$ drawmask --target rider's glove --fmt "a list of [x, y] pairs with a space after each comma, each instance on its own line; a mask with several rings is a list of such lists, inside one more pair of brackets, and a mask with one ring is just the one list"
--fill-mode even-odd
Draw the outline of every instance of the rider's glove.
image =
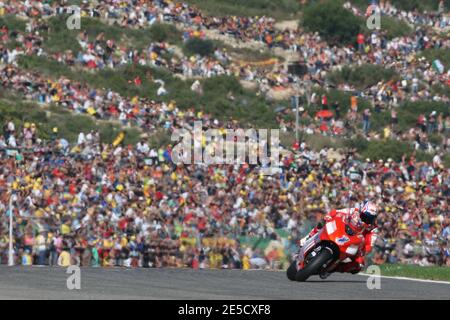
[[325, 224], [326, 224], [326, 220], [324, 219], [322, 219], [317, 225], [317, 229], [322, 229]]

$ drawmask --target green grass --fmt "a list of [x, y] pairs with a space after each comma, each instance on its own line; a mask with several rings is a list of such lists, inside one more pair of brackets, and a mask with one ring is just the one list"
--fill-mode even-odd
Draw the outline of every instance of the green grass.
[[[425, 102], [427, 101], [419, 102], [409, 102], [409, 101], [400, 105], [396, 110], [398, 114], [398, 121], [397, 130], [404, 132], [410, 128], [415, 126], [417, 119], [421, 113], [425, 114], [427, 117], [434, 109], [438, 114], [442, 113], [444, 117], [449, 114], [449, 110], [445, 103], [439, 102]], [[389, 125], [391, 120], [389, 111], [383, 111], [380, 113], [376, 113], [372, 109], [371, 125], [371, 129], [379, 131]]]
[[240, 60], [248, 62], [253, 62], [267, 60], [274, 58], [278, 59], [280, 61], [284, 61], [284, 57], [277, 56], [272, 52], [267, 49], [255, 50], [250, 48], [246, 48], [242, 47], [234, 48], [232, 46], [226, 45], [221, 42], [215, 45], [220, 49], [226, 49], [232, 56], [237, 58]]
[[[386, 32], [387, 39], [391, 39], [408, 35], [412, 35], [413, 31], [412, 27], [407, 23], [401, 20], [392, 17], [386, 16], [381, 16], [380, 21], [380, 30]], [[360, 26], [360, 30], [368, 37], [373, 31], [367, 28], [367, 19], [364, 17], [356, 17], [359, 21]]]
[[431, 87], [431, 91], [432, 95], [445, 95], [448, 97], [450, 97], [450, 86], [445, 86], [440, 84], [436, 84]]
[[[420, 11], [428, 10], [429, 11], [437, 11], [439, 2], [441, 0], [426, 0], [428, 1], [420, 0], [391, 0], [390, 3], [397, 8], [403, 10], [412, 11], [415, 7]], [[362, 9], [366, 9], [368, 6], [369, 0], [350, 0], [351, 3]], [[446, 4], [447, 11], [450, 5]]]
[[[399, 20], [398, 19], [386, 16], [382, 16], [380, 20], [380, 26], [382, 31], [386, 31], [386, 36], [390, 39], [405, 36], [412, 34], [413, 30], [406, 22]], [[373, 31], [366, 29], [366, 33], [370, 34]], [[364, 25], [366, 24], [365, 21], [367, 20], [364, 20]]]
[[[85, 17], [81, 18], [81, 30], [69, 30], [66, 25], [67, 15], [62, 15], [49, 18], [46, 22], [49, 29], [40, 32], [44, 39], [43, 48], [50, 52], [56, 53], [71, 50], [75, 53], [79, 52], [81, 48], [77, 40], [77, 35], [82, 32], [87, 32], [92, 42], [99, 34], [104, 33], [105, 39], [113, 39], [119, 44], [134, 48], [140, 50], [148, 46], [150, 42], [155, 41], [159, 42], [165, 41], [171, 44], [181, 45], [182, 41], [181, 32], [173, 25], [163, 23], [159, 24], [155, 24], [148, 28], [139, 29], [123, 28], [117, 25], [110, 25], [97, 19]], [[12, 15], [6, 15], [0, 18], [0, 25], [6, 25], [10, 31], [16, 31], [25, 32], [26, 21], [18, 18]]]
[[396, 276], [414, 278], [433, 280], [450, 281], [450, 267], [440, 267], [436, 266], [424, 267], [413, 265], [383, 264], [385, 265], [380, 265], [381, 271], [381, 276]]
[[[324, 93], [327, 96], [329, 105], [331, 105], [335, 101], [339, 102], [339, 104], [341, 111], [341, 117], [343, 117], [350, 107], [350, 103], [352, 94], [348, 92], [345, 92], [340, 90], [332, 89], [327, 90], [319, 88], [313, 90], [320, 98]], [[363, 110], [366, 108], [370, 108], [370, 103], [365, 99], [358, 97], [358, 110]], [[320, 106], [316, 106], [312, 105], [312, 110], [309, 110], [312, 117], [319, 109], [320, 111]], [[320, 104], [320, 99], [319, 102]]]
[[91, 41], [95, 39], [99, 34], [104, 33], [105, 39], [111, 39], [122, 45], [130, 46], [136, 49], [142, 49], [149, 45], [151, 41], [166, 41], [172, 44], [180, 44], [182, 40], [181, 33], [175, 26], [167, 24], [156, 24], [148, 28], [139, 29], [123, 28], [117, 25], [109, 25], [97, 19], [83, 17], [81, 20], [81, 30], [69, 30], [66, 26], [66, 22], [67, 16], [61, 15], [62, 16], [53, 17], [48, 20], [49, 32], [43, 32], [44, 40], [43, 47], [50, 52], [59, 52], [67, 50], [72, 50], [75, 54], [81, 49], [76, 38], [80, 32], [87, 32]]
[[26, 20], [18, 19], [16, 16], [12, 15], [5, 15], [0, 17], [0, 26], [6, 25], [9, 30], [10, 31], [14, 30], [15, 31], [25, 32], [26, 23]]
[[[9, 34], [11, 34], [11, 31], [15, 31], [24, 32], [26, 23], [25, 20], [21, 20], [16, 17], [17, 16], [10, 15], [0, 16], [0, 26], [5, 26], [9, 29]], [[16, 41], [15, 38], [12, 37], [4, 46], [10, 50], [20, 46], [22, 45]]]
[[450, 49], [426, 49], [419, 54], [419, 57], [425, 57], [429, 63], [432, 63], [434, 60], [439, 59], [444, 66], [445, 70], [448, 70], [450, 67]]
[[[429, 102], [425, 101], [411, 102], [407, 101], [399, 106], [396, 110], [398, 114], [398, 121], [397, 130], [403, 131], [415, 126], [417, 119], [421, 113], [425, 114], [427, 117], [434, 109], [438, 114], [442, 113], [445, 118], [450, 112], [446, 104], [441, 102]], [[372, 113], [371, 122], [371, 130], [379, 131], [390, 124], [391, 119], [389, 111], [383, 111], [380, 113], [376, 113], [368, 100], [358, 97], [358, 110], [370, 109]], [[320, 97], [323, 94], [327, 94], [329, 105], [331, 105], [334, 101], [338, 101], [341, 109], [341, 116], [344, 116], [350, 106], [350, 101], [351, 93], [333, 89], [328, 90], [322, 89], [316, 89], [312, 90]], [[310, 115], [314, 116], [316, 112], [321, 108], [317, 105], [311, 105], [310, 109], [308, 110]], [[380, 77], [379, 74], [376, 78]], [[357, 124], [361, 126], [363, 124]]]
[[[273, 109], [262, 97], [258, 97], [254, 91], [244, 89], [236, 78], [232, 76], [220, 76], [201, 80], [204, 94], [200, 96], [190, 90], [193, 80], [184, 81], [174, 76], [167, 69], [132, 65], [125, 66], [114, 70], [101, 70], [94, 73], [81, 70], [74, 70], [59, 62], [41, 57], [22, 57], [18, 60], [21, 68], [35, 71], [53, 78], [63, 76], [96, 88], [109, 88], [127, 97], [137, 96], [158, 101], [166, 101], [175, 100], [180, 108], [184, 109], [194, 107], [196, 110], [211, 114], [221, 120], [232, 118], [239, 121], [243, 124], [251, 124], [261, 128], [276, 128], [277, 126]], [[155, 79], [164, 79], [169, 95], [159, 98], [156, 93], [158, 85], [148, 78], [149, 74]], [[127, 82], [133, 80], [137, 75], [144, 81], [140, 87]], [[227, 96], [230, 91], [235, 98], [233, 102]]]
[[339, 71], [335, 71], [328, 74], [328, 78], [331, 83], [335, 85], [347, 83], [353, 86], [357, 89], [362, 90], [376, 84], [381, 81], [385, 82], [391, 80], [395, 80], [399, 78], [398, 74], [395, 70], [391, 69], [387, 69], [381, 66], [368, 64], [355, 67], [351, 67], [345, 66]]
[[[58, 127], [59, 131], [59, 136], [64, 138], [71, 142], [75, 142], [80, 131], [87, 132], [94, 129], [99, 131], [102, 142], [111, 143], [117, 135], [122, 129], [118, 124], [104, 121], [100, 122], [95, 121], [91, 116], [75, 114], [56, 106], [51, 106], [48, 108], [44, 108], [33, 103], [21, 102], [22, 97], [10, 95], [2, 92], [0, 96], [0, 123], [4, 123], [8, 120], [12, 120], [18, 128], [21, 128], [25, 122], [34, 123], [37, 125], [39, 137], [44, 140], [49, 140], [51, 136], [52, 128]], [[133, 128], [124, 130], [126, 133], [125, 144], [136, 143], [140, 138], [141, 131]]]
[[[415, 151], [411, 143], [403, 141], [391, 140], [379, 140], [369, 141], [361, 136], [356, 136], [354, 138], [343, 140], [346, 147], [356, 149], [360, 159], [364, 159], [368, 158], [374, 160], [382, 159], [384, 160], [391, 158], [395, 161], [401, 161], [403, 156], [410, 157], [413, 153], [418, 161], [432, 162], [433, 155], [420, 151]], [[450, 168], [450, 158], [448, 154], [443, 160], [445, 168]], [[432, 135], [429, 140], [435, 140], [442, 139], [440, 136]]]
[[406, 102], [397, 109], [398, 113], [399, 129], [404, 130], [414, 126], [417, 120], [418, 116], [422, 113], [428, 116], [434, 109], [438, 114], [443, 113], [444, 118], [449, 115], [449, 110], [448, 106], [444, 103], [440, 102]]
[[444, 156], [443, 161], [444, 165], [446, 168], [450, 168], [450, 154], [448, 154]]
[[279, 19], [292, 19], [298, 17], [300, 12], [301, 6], [298, 0], [247, 0], [243, 1], [239, 0], [186, 0], [187, 4], [194, 5], [208, 15], [221, 16], [229, 15], [242, 16], [261, 16], [265, 15]]

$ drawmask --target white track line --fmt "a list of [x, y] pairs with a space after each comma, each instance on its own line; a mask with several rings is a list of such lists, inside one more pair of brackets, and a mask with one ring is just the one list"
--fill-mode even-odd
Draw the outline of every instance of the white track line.
[[[404, 277], [386, 276], [382, 276], [364, 273], [359, 273], [356, 275], [364, 276], [368, 276], [366, 277], [372, 276], [376, 277], [392, 279], [401, 280], [405, 280], [421, 282], [435, 283], [442, 284], [446, 284], [450, 285], [450, 282], [446, 281], [432, 280], [423, 279], [415, 278]], [[247, 271], [245, 272], [252, 271], [256, 271], [275, 272], [285, 272], [285, 270], [275, 270], [255, 269], [249, 269], [244, 271]]]
[[446, 281], [431, 280], [414, 278], [404, 277], [386, 276], [381, 276], [372, 274], [362, 273], [358, 273], [358, 275], [365, 276], [370, 276], [384, 278], [401, 280], [405, 280], [421, 282], [433, 283], [444, 284], [450, 285], [450, 282]]

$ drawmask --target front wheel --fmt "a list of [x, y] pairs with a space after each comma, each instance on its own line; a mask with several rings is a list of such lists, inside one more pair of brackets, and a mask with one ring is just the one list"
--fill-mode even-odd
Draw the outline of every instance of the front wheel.
[[288, 269], [287, 270], [287, 278], [292, 281], [294, 281], [296, 280], [297, 268], [296, 269], [297, 260], [295, 259], [290, 265]]
[[[309, 263], [305, 265], [303, 269], [297, 271], [295, 276], [295, 280], [301, 282], [303, 282], [307, 280], [310, 276], [314, 274], [318, 274], [319, 272], [324, 266], [327, 263], [332, 259], [332, 254], [329, 250], [325, 249], [321, 251], [309, 262]], [[295, 264], [294, 267], [295, 269]]]

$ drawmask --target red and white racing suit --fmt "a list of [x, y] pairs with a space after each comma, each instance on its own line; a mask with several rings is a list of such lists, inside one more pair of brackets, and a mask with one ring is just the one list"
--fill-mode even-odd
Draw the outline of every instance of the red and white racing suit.
[[[344, 272], [357, 273], [364, 267], [365, 263], [365, 255], [371, 251], [376, 238], [377, 228], [376, 226], [369, 226], [361, 222], [364, 227], [362, 228], [361, 233], [364, 237], [363, 249], [358, 252], [350, 263], [342, 263], [337, 267], [335, 271], [340, 272]], [[333, 219], [338, 213], [342, 215], [342, 220], [352, 219], [356, 219], [360, 220], [359, 215], [359, 208], [347, 208], [345, 209], [333, 210], [324, 216], [324, 224], [325, 223]], [[320, 223], [308, 234], [307, 239], [308, 239], [315, 234], [323, 227], [323, 223]]]

